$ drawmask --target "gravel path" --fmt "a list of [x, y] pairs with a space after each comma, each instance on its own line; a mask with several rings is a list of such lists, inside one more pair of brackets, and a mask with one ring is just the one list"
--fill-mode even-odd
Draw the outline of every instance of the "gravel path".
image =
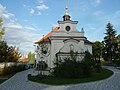
[[30, 70], [23, 71], [18, 73], [11, 78], [0, 85], [0, 90], [40, 90], [45, 88], [49, 86], [46, 85], [43, 85], [29, 81], [27, 79], [27, 75], [28, 73], [32, 73], [32, 72], [31, 68]]
[[108, 69], [113, 71], [114, 73], [110, 78], [103, 80], [93, 82], [89, 83], [79, 84], [71, 86], [65, 90], [120, 90], [120, 70], [115, 69], [117, 68], [111, 67], [106, 67], [104, 68], [108, 68]]
[[0, 90], [120, 90], [120, 70], [115, 69], [117, 68], [111, 67], [104, 67], [107, 68], [113, 71], [114, 72], [114, 76], [113, 74], [110, 78], [103, 80], [94, 82], [81, 84], [73, 85], [68, 85], [64, 86], [66, 85], [58, 86], [52, 86], [48, 85], [40, 84], [33, 82], [27, 80], [26, 77], [27, 79], [27, 74], [29, 73], [33, 73], [33, 70], [32, 69], [24, 71], [18, 73], [8, 80], [0, 85]]

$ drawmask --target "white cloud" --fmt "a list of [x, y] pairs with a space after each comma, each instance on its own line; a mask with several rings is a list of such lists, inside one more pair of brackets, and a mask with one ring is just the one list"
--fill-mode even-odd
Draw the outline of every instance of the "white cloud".
[[29, 8], [31, 7], [25, 4], [23, 4], [23, 7]]
[[95, 11], [93, 14], [93, 15], [98, 16], [103, 14], [103, 12], [101, 11]]
[[82, 2], [77, 3], [77, 7], [78, 5], [79, 7], [78, 6], [74, 12], [76, 11], [76, 12], [80, 11], [78, 12], [84, 12], [88, 10], [89, 9], [88, 6], [89, 2], [88, 4], [88, 0], [87, 1], [85, 0], [80, 1]]
[[42, 3], [46, 0], [36, 0], [40, 3]]
[[25, 19], [24, 22], [28, 22], [30, 20]]
[[0, 17], [4, 18], [5, 19], [10, 19], [15, 15], [11, 13], [7, 13], [6, 8], [7, 7], [5, 7], [0, 4]]
[[25, 3], [24, 5], [23, 3], [23, 7], [26, 7]]
[[[16, 22], [17, 20], [14, 16], [13, 18], [14, 14], [8, 12], [4, 6], [0, 4], [0, 17], [2, 17], [4, 21], [4, 27], [6, 27], [5, 34], [3, 39], [7, 41], [8, 45], [10, 45], [14, 46], [19, 47], [20, 51], [22, 54], [26, 54], [30, 51], [34, 51], [34, 49], [33, 45], [35, 41], [39, 39], [41, 35], [40, 34], [36, 34], [32, 31], [36, 31], [36, 28], [30, 26], [29, 28], [29, 26], [25, 26], [24, 24], [24, 26], [18, 23], [17, 25]], [[30, 7], [26, 5], [23, 5], [23, 6], [28, 8], [30, 11]], [[33, 9], [32, 11], [31, 9], [31, 14], [34, 13]], [[25, 20], [26, 22], [29, 20]]]
[[40, 13], [39, 11], [37, 15], [42, 15], [41, 11]]
[[31, 27], [24, 27], [24, 29], [36, 31], [35, 28]]
[[45, 10], [49, 8], [49, 7], [43, 4], [35, 7], [40, 10]]
[[8, 23], [6, 26], [6, 28], [12, 29], [16, 29], [19, 30], [23, 28], [21, 25], [12, 23]]
[[23, 7], [27, 9], [30, 13], [31, 14], [38, 15], [42, 15], [42, 13], [38, 10], [45, 10], [49, 8], [47, 5], [46, 5], [42, 3], [46, 0], [38, 0], [36, 1], [40, 3], [39, 4], [33, 7], [23, 4]]
[[91, 1], [91, 5], [95, 7], [99, 6], [102, 2], [102, 0], [89, 0]]
[[101, 3], [101, 0], [95, 0], [96, 3], [99, 4]]
[[14, 15], [15, 14], [9, 13], [4, 14], [3, 12], [2, 16], [3, 18], [8, 19], [12, 18]]
[[35, 12], [34, 8], [33, 10], [32, 8], [30, 11], [31, 14], [34, 14]]
[[5, 7], [0, 4], [0, 12], [5, 10], [7, 8]]
[[12, 23], [8, 23], [5, 27], [8, 29], [13, 30], [29, 30], [36, 31], [36, 29], [32, 27], [29, 27], [23, 26], [19, 24]]
[[34, 51], [34, 49], [33, 45], [36, 40], [40, 39], [40, 36], [42, 35], [38, 34], [37, 34], [29, 32], [21, 31], [17, 30], [13, 30], [11, 33], [11, 30], [7, 29], [6, 28], [5, 39], [9, 45], [15, 46], [19, 47], [20, 51], [22, 54], [26, 54], [30, 51]]

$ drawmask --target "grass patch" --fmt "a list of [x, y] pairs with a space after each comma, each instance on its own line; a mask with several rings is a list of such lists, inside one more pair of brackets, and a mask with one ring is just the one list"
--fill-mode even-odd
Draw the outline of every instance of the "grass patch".
[[13, 73], [9, 75], [5, 75], [4, 77], [4, 75], [0, 75], [0, 84], [12, 77], [15, 73]]
[[63, 78], [49, 77], [51, 76], [47, 77], [41, 78], [37, 76], [33, 76], [29, 75], [28, 78], [28, 80], [34, 81], [35, 82], [47, 84], [54, 85], [62, 85], [73, 84], [82, 83], [96, 81], [104, 79], [109, 77], [114, 73], [111, 71], [106, 69], [102, 69], [102, 72], [100, 73], [95, 73], [90, 77], [86, 78], [72, 79]]
[[8, 79], [0, 79], [0, 84], [7, 80]]
[[101, 64], [105, 66], [113, 66], [113, 64], [108, 61], [101, 61]]

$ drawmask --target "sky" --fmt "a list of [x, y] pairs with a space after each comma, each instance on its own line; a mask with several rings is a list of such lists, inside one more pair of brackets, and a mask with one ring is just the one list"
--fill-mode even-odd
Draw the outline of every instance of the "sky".
[[57, 20], [58, 21], [62, 20], [62, 16], [64, 15], [66, 5], [68, 5], [68, 11], [71, 16], [71, 20], [75, 21], [79, 21], [78, 22], [77, 28], [80, 32], [82, 27], [83, 29], [84, 27], [85, 35], [88, 39], [89, 40], [93, 42], [97, 40], [102, 41], [105, 35], [106, 24], [109, 22], [111, 22], [117, 32], [117, 34], [120, 34], [120, 4], [119, 6], [120, 0], [0, 0], [0, 18], [1, 16], [4, 22], [4, 27], [6, 27], [5, 35], [4, 35], [3, 39], [7, 41], [10, 46], [14, 46], [19, 47], [20, 51], [22, 55], [26, 55], [29, 51], [34, 52], [34, 42], [38, 40], [44, 36], [42, 35], [45, 35], [53, 29], [51, 28], [58, 26]]

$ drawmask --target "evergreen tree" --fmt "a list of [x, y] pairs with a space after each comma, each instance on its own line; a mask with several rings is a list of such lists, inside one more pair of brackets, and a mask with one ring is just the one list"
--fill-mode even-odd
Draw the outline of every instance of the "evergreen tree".
[[117, 46], [116, 39], [115, 41], [116, 35], [116, 31], [113, 27], [113, 25], [109, 22], [106, 26], [106, 31], [105, 35], [107, 36], [104, 37], [104, 41], [103, 41], [105, 45], [105, 49], [104, 54], [106, 58], [106, 60], [110, 61], [111, 63], [114, 58], [115, 53]]

